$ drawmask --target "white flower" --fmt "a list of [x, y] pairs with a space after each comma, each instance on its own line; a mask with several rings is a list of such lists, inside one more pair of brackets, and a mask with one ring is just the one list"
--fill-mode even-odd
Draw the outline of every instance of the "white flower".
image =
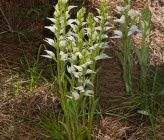
[[91, 34], [91, 29], [89, 28], [84, 28], [85, 31], [86, 29], [86, 34]]
[[94, 32], [92, 35], [92, 39], [95, 40], [98, 35], [98, 33], [99, 32], [95, 31]]
[[109, 38], [107, 34], [104, 34], [103, 33], [102, 38], [105, 39]]
[[81, 76], [82, 76], [82, 72], [72, 72], [75, 77], [78, 78]]
[[92, 90], [88, 90], [85, 92], [85, 96], [93, 96], [93, 92], [94, 93]]
[[75, 56], [79, 56], [80, 60], [83, 56], [80, 52], [77, 52], [76, 51]]
[[[71, 92], [75, 100], [78, 100], [80, 97], [79, 93], [75, 91], [73, 91]], [[68, 97], [72, 99], [69, 95]]]
[[117, 12], [120, 13], [120, 12], [125, 10], [125, 8], [124, 7], [116, 6]]
[[107, 55], [103, 53], [101, 54], [96, 56], [95, 59], [96, 61], [101, 59], [112, 58]]
[[54, 40], [49, 38], [45, 38], [44, 41], [46, 41], [49, 45], [53, 46], [54, 44]]
[[72, 65], [79, 71], [83, 71], [83, 70], [82, 66]]
[[46, 50], [43, 51], [47, 51], [45, 52], [49, 55], [41, 55], [44, 57], [49, 58], [52, 59], [50, 58], [55, 58], [55, 55], [52, 51]]
[[40, 56], [52, 59], [52, 57], [48, 55], [42, 55]]
[[86, 70], [86, 74], [97, 73], [93, 71], [94, 70], [88, 69]]
[[123, 23], [125, 23], [125, 16], [123, 14], [120, 19], [113, 20], [116, 22]]
[[84, 83], [87, 84], [92, 85], [90, 86], [94, 86], [92, 82], [91, 83], [90, 79], [86, 78], [88, 79], [85, 79]]
[[108, 42], [102, 42], [104, 43], [100, 43], [99, 47], [100, 49], [111, 48], [111, 46], [109, 46]]
[[64, 46], [66, 46], [66, 42], [67, 44], [66, 40], [60, 40], [60, 41], [59, 45], [63, 47]]
[[72, 66], [67, 66], [67, 70], [70, 74], [71, 73], [75, 72], [75, 68], [71, 65]]
[[81, 65], [84, 69], [85, 68], [89, 65], [93, 63], [93, 61], [89, 60], [87, 60], [86, 63]]
[[74, 89], [79, 90], [77, 91], [84, 92], [85, 91], [83, 86], [78, 86], [80, 87], [74, 87]]
[[80, 96], [75, 90], [73, 93], [72, 91], [73, 97], [74, 95], [75, 100], [78, 100]]
[[70, 25], [74, 22], [76, 22], [76, 19], [70, 19], [67, 21], [67, 25]]
[[94, 16], [94, 20], [97, 22], [99, 22], [99, 18], [95, 17]]
[[130, 5], [126, 5], [125, 7], [116, 6], [116, 10], [117, 9], [116, 11], [119, 13], [120, 13], [126, 9], [129, 9], [130, 7]]
[[137, 14], [135, 10], [133, 9], [132, 9], [128, 11], [128, 16], [137, 16]]
[[62, 61], [68, 60], [68, 54], [67, 54], [62, 51], [60, 52], [61, 58]]
[[54, 16], [57, 17], [59, 17], [61, 13], [60, 12], [58, 7], [54, 8], [57, 10], [54, 12]]
[[52, 25], [54, 26], [47, 26], [43, 27], [46, 28], [52, 31], [53, 32], [55, 32], [57, 29], [56, 25]]
[[114, 30], [114, 32], [115, 36], [109, 38], [121, 38], [122, 36], [122, 32], [118, 30]]
[[74, 24], [70, 24], [70, 25], [74, 32], [76, 32], [77, 27], [78, 26]]
[[[106, 31], [112, 28], [113, 27], [110, 27], [106, 26], [106, 28], [105, 26], [103, 30]], [[100, 27], [95, 27], [95, 30], [101, 31], [103, 29]]]
[[100, 45], [98, 44], [95, 44], [87, 49], [91, 50], [94, 50]]
[[67, 38], [67, 39], [74, 42], [75, 40], [76, 39], [72, 36], [69, 36], [65, 38]]
[[[79, 37], [77, 36], [79, 35], [73, 32], [70, 31], [67, 33], [68, 37], [67, 37], [69, 40], [74, 41], [76, 40], [70, 40], [72, 39], [75, 37]], [[73, 38], [70, 38], [71, 37]]]
[[71, 55], [70, 61], [74, 61], [78, 58], [73, 54], [71, 54]]
[[135, 32], [141, 32], [141, 29], [140, 31], [136, 25], [132, 25], [129, 30], [128, 35], [129, 36]]

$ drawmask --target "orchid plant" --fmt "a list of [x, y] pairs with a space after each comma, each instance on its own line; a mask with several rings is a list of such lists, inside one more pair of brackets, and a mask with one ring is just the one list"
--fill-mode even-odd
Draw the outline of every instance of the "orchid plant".
[[[142, 20], [140, 20], [140, 29], [136, 26], [137, 24], [137, 12], [133, 9], [132, 9], [130, 4], [129, 6], [129, 0], [123, 0], [126, 6], [125, 7], [117, 6], [116, 5], [117, 13], [118, 13], [122, 15], [119, 19], [113, 20], [116, 22], [120, 24], [119, 30], [114, 30], [114, 34], [116, 35], [110, 38], [120, 38], [120, 45], [122, 52], [120, 52], [116, 50], [116, 54], [120, 61], [122, 65], [123, 69], [123, 79], [125, 83], [126, 91], [128, 94], [133, 95], [132, 71], [133, 65], [133, 60], [130, 54], [131, 54], [133, 47], [139, 61], [140, 67], [140, 88], [143, 92], [145, 90], [146, 86], [147, 67], [148, 61], [148, 51], [150, 43], [151, 42], [149, 42], [145, 44], [145, 40], [148, 35], [149, 35], [152, 28], [151, 19], [151, 13], [148, 7], [148, 5], [145, 9], [142, 14]], [[142, 49], [139, 49], [134, 45], [132, 36], [134, 32], [137, 32], [142, 33], [141, 48]]]
[[120, 45], [122, 52], [120, 52], [116, 50], [116, 54], [120, 61], [122, 65], [123, 71], [123, 81], [124, 79], [127, 94], [133, 94], [132, 79], [132, 73], [133, 61], [130, 55], [131, 52], [134, 45], [133, 42], [132, 38], [132, 34], [135, 32], [141, 32], [135, 24], [137, 14], [135, 10], [131, 9], [131, 7], [128, 3], [125, 7], [117, 6], [116, 5], [117, 13], [122, 14], [122, 15], [119, 19], [113, 20], [116, 22], [120, 24], [119, 30], [114, 30], [114, 34], [116, 35], [110, 38], [119, 38], [121, 39], [119, 45], [120, 43]]
[[104, 53], [104, 49], [109, 47], [108, 43], [104, 41], [107, 37], [107, 31], [112, 27], [109, 27], [108, 20], [110, 18], [108, 15], [108, 7], [106, 2], [103, 2], [100, 7], [100, 9], [97, 9], [98, 16], [95, 16], [91, 13], [89, 13], [85, 21], [86, 8], [82, 8], [78, 11], [76, 19], [70, 19], [70, 10], [77, 7], [75, 6], [68, 6], [68, 0], [59, 0], [57, 5], [55, 7], [54, 18], [47, 18], [52, 21], [53, 25], [45, 27], [50, 30], [54, 33], [55, 37], [54, 39], [46, 38], [45, 41], [55, 48], [55, 52], [44, 50], [47, 54], [43, 56], [54, 60], [57, 64], [57, 81], [59, 86], [60, 100], [62, 108], [64, 112], [64, 121], [61, 123], [65, 129], [67, 134], [68, 140], [79, 140], [86, 139], [91, 140], [92, 137], [91, 134], [94, 113], [98, 102], [98, 99], [95, 98], [95, 92], [94, 88], [95, 82], [95, 78], [98, 71], [96, 62], [101, 59], [111, 58]]
[[141, 91], [145, 93], [146, 91], [146, 82], [147, 84], [146, 80], [148, 69], [147, 71], [147, 66], [149, 58], [149, 47], [151, 42], [146, 42], [146, 38], [147, 38], [151, 31], [153, 26], [151, 22], [151, 11], [150, 11], [148, 6], [146, 6], [146, 7], [142, 13], [142, 20], [140, 20], [140, 26], [142, 33], [141, 47], [140, 49], [135, 46], [134, 45], [134, 50], [136, 54], [139, 61], [140, 67], [140, 76], [139, 87]]

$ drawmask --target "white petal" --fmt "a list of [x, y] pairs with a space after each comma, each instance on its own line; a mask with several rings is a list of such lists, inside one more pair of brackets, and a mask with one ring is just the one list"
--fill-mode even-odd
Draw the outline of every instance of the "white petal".
[[108, 42], [104, 42], [106, 43], [101, 43], [99, 46], [99, 48], [103, 49], [107, 48], [111, 48], [113, 47], [109, 46]]
[[95, 57], [95, 59], [96, 61], [101, 59], [112, 58], [107, 55], [103, 53], [102, 54]]
[[52, 57], [55, 57], [55, 54], [51, 51], [47, 50], [43, 50], [46, 51], [47, 54]]
[[125, 8], [126, 9], [130, 9], [130, 5], [126, 5]]
[[94, 70], [88, 69], [86, 70], [86, 74], [97, 73], [93, 71]]
[[46, 41], [49, 45], [53, 46], [54, 44], [54, 40], [49, 38], [45, 38], [44, 41]]
[[140, 31], [136, 25], [132, 25], [130, 29], [129, 28], [128, 36], [129, 36], [135, 32], [141, 32], [141, 29]]
[[90, 79], [87, 78], [85, 81], [85, 84], [90, 84], [88, 85], [94, 86], [92, 82], [91, 83]]
[[114, 30], [114, 34], [120, 36], [122, 36], [122, 32], [118, 30]]
[[73, 22], [77, 22], [76, 21], [75, 19], [70, 19], [67, 21], [67, 25], [69, 25], [73, 23]]
[[77, 58], [73, 53], [71, 56], [71, 60], [70, 58], [71, 61], [75, 61]]
[[68, 60], [68, 54], [67, 54], [62, 51], [60, 52], [61, 58], [62, 61]]
[[74, 87], [74, 89], [81, 91], [79, 92], [84, 92], [85, 91], [83, 86], [78, 86], [80, 87]]
[[95, 40], [98, 34], [97, 30], [96, 32], [95, 30], [94, 33], [92, 35], [92, 39]]
[[112, 38], [122, 38], [122, 36], [111, 36], [113, 37], [109, 37]]
[[102, 20], [103, 19], [105, 18], [102, 16], [95, 16], [98, 18]]
[[102, 38], [105, 39], [109, 38], [107, 34], [104, 34], [103, 33]]
[[95, 30], [97, 30], [101, 31], [103, 29], [100, 27], [95, 27]]
[[80, 96], [78, 92], [74, 91], [70, 92], [73, 94], [75, 100], [78, 100]]
[[70, 74], [71, 73], [75, 72], [75, 68], [71, 65], [72, 66], [67, 66], [67, 70]]
[[125, 23], [125, 16], [123, 14], [120, 19], [113, 20], [116, 22], [123, 23]]
[[83, 70], [82, 66], [72, 65], [79, 71], [83, 71]]
[[85, 96], [93, 96], [93, 92], [94, 93], [92, 90], [88, 90], [85, 92]]
[[128, 16], [137, 16], [137, 14], [135, 10], [133, 9], [132, 9], [128, 11]]
[[82, 72], [72, 72], [76, 78], [79, 78], [82, 74]]
[[132, 25], [130, 29], [132, 31], [142, 32], [141, 31], [141, 29], [140, 31], [136, 25]]
[[59, 44], [61, 45], [59, 46], [66, 46], [66, 40], [61, 40]]
[[125, 10], [125, 8], [118, 6], [116, 6], [117, 11], [120, 13], [120, 12]]
[[80, 52], [77, 52], [76, 51], [75, 56], [79, 56], [80, 60], [83, 56]]
[[49, 55], [41, 55], [41, 56], [52, 59], [53, 58]]
[[72, 41], [76, 39], [75, 38], [71, 36], [70, 36], [66, 37], [66, 38]]
[[106, 31], [112, 28], [113, 27], [105, 27], [105, 31]]
[[95, 44], [87, 49], [91, 50], [94, 50], [100, 45], [98, 44]]
[[[67, 37], [69, 40], [69, 37], [74, 37], [72, 38], [77, 37], [78, 37], [78, 34], [77, 34], [73, 32], [70, 31], [67, 33], [68, 37]], [[74, 40], [76, 39], [72, 40], [70, 41], [76, 41]]]
[[95, 17], [94, 16], [94, 20], [97, 22], [99, 22], [99, 18]]
[[58, 29], [57, 28], [54, 24], [53, 26], [47, 26], [43, 27], [46, 28], [52, 31], [53, 32], [54, 32]]
[[117, 35], [109, 38], [121, 38], [122, 36], [122, 32], [118, 30], [114, 30], [114, 34]]
[[85, 68], [89, 65], [93, 63], [93, 61], [89, 61], [91, 60], [88, 61], [84, 64], [81, 65], [81, 67]]
[[70, 24], [70, 25], [74, 32], [76, 31], [77, 27], [78, 26], [74, 24]]

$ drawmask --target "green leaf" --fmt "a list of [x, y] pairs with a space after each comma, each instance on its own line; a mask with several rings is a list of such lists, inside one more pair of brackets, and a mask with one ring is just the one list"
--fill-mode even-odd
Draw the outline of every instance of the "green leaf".
[[116, 52], [115, 50], [116, 55], [120, 61], [123, 66], [123, 64], [124, 60], [123, 62], [123, 56], [120, 52], [116, 50]]
[[136, 54], [140, 64], [142, 63], [141, 52], [136, 46], [134, 46], [134, 50]]
[[137, 112], [140, 114], [147, 116], [151, 115], [150, 114], [148, 111], [144, 110], [138, 110]]
[[142, 53], [141, 56], [142, 54], [141, 58], [142, 56], [142, 63], [146, 65], [148, 61], [149, 51], [148, 53], [149, 47], [149, 43], [148, 43], [141, 49]]

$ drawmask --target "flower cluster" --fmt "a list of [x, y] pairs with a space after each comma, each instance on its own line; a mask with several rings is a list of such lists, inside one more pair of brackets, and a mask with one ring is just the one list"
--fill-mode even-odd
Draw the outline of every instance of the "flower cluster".
[[[68, 89], [69, 93], [65, 96], [76, 100], [83, 96], [92, 96], [94, 92], [94, 80], [96, 72], [96, 61], [101, 59], [110, 58], [103, 52], [105, 48], [110, 48], [107, 42], [104, 42], [104, 39], [108, 38], [106, 32], [110, 29], [109, 24], [107, 20], [110, 18], [107, 13], [107, 4], [104, 3], [97, 11], [99, 15], [95, 17], [92, 13], [89, 13], [87, 18], [85, 22], [84, 15], [86, 12], [85, 8], [81, 8], [77, 13], [77, 19], [70, 19], [70, 11], [72, 8], [76, 8], [76, 6], [67, 6], [67, 0], [63, 0], [55, 6], [54, 18], [47, 18], [53, 22], [52, 26], [44, 27], [50, 30], [54, 33], [56, 39], [47, 38], [44, 40], [56, 49], [56, 53], [52, 52], [53, 51], [45, 50], [48, 55], [43, 55], [44, 57], [51, 58], [56, 62], [61, 64], [59, 66], [63, 65], [67, 69], [60, 68], [59, 70], [63, 72], [70, 85], [70, 89]], [[68, 71], [69, 75], [66, 74]], [[68, 29], [70, 30], [65, 30]]]
[[[131, 17], [136, 18], [137, 14], [135, 10], [134, 9], [130, 9], [130, 5], [126, 5], [125, 7], [116, 6], [116, 10], [117, 8], [116, 12], [120, 14], [121, 14], [123, 15], [119, 18], [121, 19], [118, 19], [114, 20], [114, 21], [119, 23], [123, 25], [125, 25], [130, 21], [128, 20], [132, 20], [128, 17]], [[128, 32], [128, 36], [132, 35], [134, 32], [141, 32], [136, 25], [130, 24], [130, 26]], [[122, 38], [123, 36], [123, 35], [122, 31], [118, 30], [114, 30], [114, 34], [116, 35], [110, 38]]]

